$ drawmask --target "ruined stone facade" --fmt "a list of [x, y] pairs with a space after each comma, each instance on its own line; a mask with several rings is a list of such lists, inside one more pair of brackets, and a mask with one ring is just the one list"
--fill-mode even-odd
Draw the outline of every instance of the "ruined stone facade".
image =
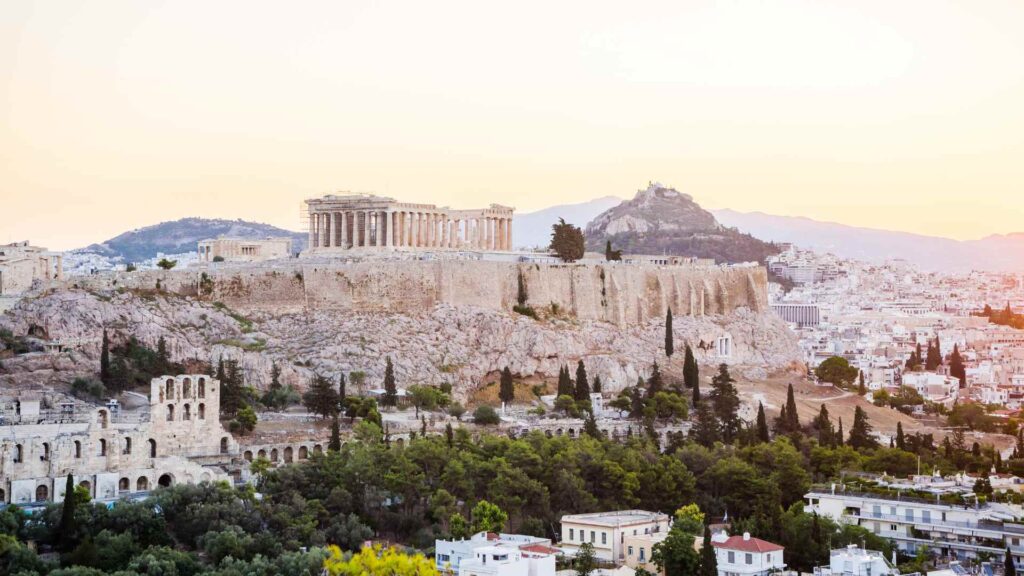
[[253, 262], [290, 257], [292, 253], [292, 239], [285, 237], [277, 238], [253, 239], [241, 238], [220, 238], [204, 240], [198, 243], [198, 250], [199, 262], [206, 263], [218, 261], [235, 262]]
[[63, 278], [63, 256], [59, 253], [51, 252], [44, 248], [29, 245], [28, 241], [24, 241], [0, 246], [0, 296], [6, 295], [19, 294], [30, 289], [36, 280], [46, 282], [52, 280], [59, 280]]
[[108, 407], [97, 407], [85, 414], [71, 402], [53, 410], [39, 411], [38, 402], [17, 400], [6, 403], [0, 425], [0, 502], [24, 505], [63, 500], [67, 474], [72, 474], [76, 485], [87, 487], [94, 499], [104, 500], [144, 493], [160, 485], [229, 479], [223, 466], [208, 464], [226, 461], [239, 453], [238, 444], [219, 422], [220, 382], [206, 375], [180, 375], [156, 378], [152, 381], [148, 411], [120, 413]]
[[330, 195], [307, 200], [309, 236], [307, 252], [320, 255], [355, 249], [418, 250], [465, 250], [506, 251], [512, 248], [512, 228], [513, 208], [492, 204], [488, 208], [473, 210], [455, 210], [430, 204], [404, 203], [388, 197], [362, 194], [358, 195]]

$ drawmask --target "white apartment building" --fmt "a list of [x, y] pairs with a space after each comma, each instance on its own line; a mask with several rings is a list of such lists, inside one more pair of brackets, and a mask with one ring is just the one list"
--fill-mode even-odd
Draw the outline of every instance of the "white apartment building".
[[826, 567], [815, 567], [813, 576], [891, 576], [900, 574], [895, 568], [884, 556], [881, 552], [863, 549], [855, 545], [850, 545], [846, 548], [831, 550], [830, 555], [830, 564]]
[[555, 553], [543, 554], [525, 552], [519, 548], [502, 545], [479, 547], [474, 552], [474, 556], [461, 562], [457, 572], [458, 576], [555, 576]]
[[618, 511], [571, 515], [566, 515], [561, 518], [561, 540], [560, 547], [570, 555], [575, 554], [583, 543], [589, 543], [593, 546], [596, 557], [602, 560], [619, 564], [625, 563], [626, 557], [624, 543], [627, 535], [655, 534], [668, 531], [671, 522], [668, 514], [639, 510]]
[[953, 406], [959, 395], [960, 384], [958, 379], [947, 375], [928, 372], [909, 372], [902, 375], [902, 385], [914, 388], [924, 398], [932, 402], [943, 404], [948, 408]]
[[1024, 512], [1019, 506], [992, 503], [983, 505], [955, 505], [940, 502], [937, 495], [934, 500], [904, 496], [896, 498], [876, 494], [852, 492], [813, 491], [805, 495], [807, 513], [813, 512], [840, 522], [861, 526], [877, 535], [890, 540], [905, 553], [914, 554], [920, 546], [926, 546], [933, 551], [960, 559], [973, 559], [983, 552], [998, 557], [1009, 547], [1017, 562], [1024, 560], [1024, 525], [1015, 522]]
[[[527, 535], [479, 532], [466, 539], [449, 541], [435, 540], [435, 561], [437, 569], [443, 573], [459, 574], [464, 562], [478, 560], [483, 564], [483, 559], [477, 558], [477, 551], [499, 547], [506, 551], [518, 550], [521, 556], [525, 555], [528, 561], [538, 557], [551, 557], [552, 571], [554, 564], [554, 557], [559, 553], [558, 549], [552, 547], [549, 539], [536, 537]], [[541, 576], [541, 573], [528, 572], [526, 576]], [[498, 565], [492, 561], [491, 565]]]
[[785, 569], [783, 558], [784, 548], [776, 544], [756, 538], [751, 537], [749, 533], [745, 533], [741, 536], [737, 535], [720, 542], [713, 541], [711, 544], [715, 549], [718, 571], [718, 576], [764, 576]]

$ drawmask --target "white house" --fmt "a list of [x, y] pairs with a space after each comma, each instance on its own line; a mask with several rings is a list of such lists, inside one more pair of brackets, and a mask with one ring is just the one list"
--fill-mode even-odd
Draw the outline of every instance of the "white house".
[[855, 545], [850, 545], [845, 548], [832, 550], [830, 554], [830, 564], [826, 567], [817, 567], [814, 571], [814, 576], [885, 576], [898, 575], [898, 573], [881, 552], [863, 549]]
[[[480, 532], [467, 539], [449, 541], [435, 540], [435, 561], [437, 569], [443, 573], [461, 574], [462, 566], [465, 562], [477, 562], [480, 566], [474, 569], [473, 574], [495, 574], [499, 572], [486, 572], [484, 568], [484, 559], [478, 557], [478, 551], [494, 548], [500, 548], [505, 551], [517, 551], [515, 562], [508, 558], [502, 561], [488, 560], [487, 570], [494, 566], [520, 562], [527, 568], [526, 576], [544, 576], [548, 574], [545, 567], [550, 563], [552, 575], [554, 571], [554, 558], [561, 551], [552, 547], [549, 539], [526, 535]], [[513, 570], [516, 568], [505, 568], [502, 570]], [[518, 574], [516, 571], [508, 574]]]
[[740, 536], [733, 536], [722, 542], [711, 542], [715, 549], [719, 576], [765, 576], [772, 572], [784, 569], [783, 554], [784, 548], [779, 545], [752, 537], [747, 532]]
[[477, 548], [474, 552], [474, 557], [461, 562], [458, 569], [458, 576], [555, 576], [555, 553], [533, 553], [505, 545], [496, 545]]

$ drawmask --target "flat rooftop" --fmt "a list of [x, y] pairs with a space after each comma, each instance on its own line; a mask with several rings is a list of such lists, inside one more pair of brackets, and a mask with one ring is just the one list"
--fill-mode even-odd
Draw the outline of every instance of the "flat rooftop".
[[639, 510], [625, 510], [621, 511], [615, 511], [570, 515], [565, 515], [561, 518], [561, 522], [573, 522], [611, 526], [620, 526], [648, 522], [667, 521], [669, 517], [664, 513]]

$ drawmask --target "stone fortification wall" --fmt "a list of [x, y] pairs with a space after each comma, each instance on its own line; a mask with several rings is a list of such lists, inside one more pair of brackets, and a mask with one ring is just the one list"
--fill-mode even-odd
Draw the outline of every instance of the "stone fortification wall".
[[77, 278], [65, 283], [85, 288], [104, 289], [120, 288], [155, 289], [159, 283], [160, 289], [185, 295], [200, 295], [204, 300], [219, 301], [237, 310], [288, 313], [312, 309], [399, 313], [422, 313], [440, 304], [510, 311], [517, 303], [520, 281], [525, 286], [527, 305], [542, 311], [556, 306], [559, 312], [584, 320], [606, 321], [621, 326], [642, 324], [651, 319], [663, 317], [670, 306], [676, 315], [700, 316], [731, 313], [742, 307], [757, 312], [767, 309], [766, 270], [757, 266], [663, 266], [624, 264], [543, 264], [479, 261], [341, 261], [315, 260], [282, 264], [123, 273]]

